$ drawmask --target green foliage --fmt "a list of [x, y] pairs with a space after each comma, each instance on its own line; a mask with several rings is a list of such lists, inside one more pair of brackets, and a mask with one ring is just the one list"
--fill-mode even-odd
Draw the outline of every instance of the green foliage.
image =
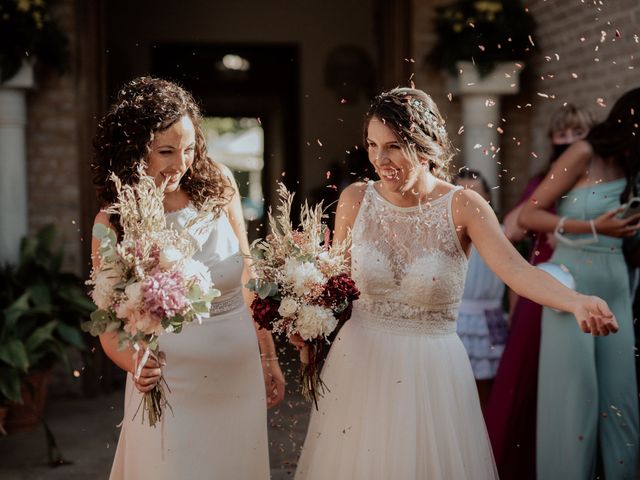
[[435, 29], [438, 37], [437, 42], [427, 58], [428, 62], [455, 75], [457, 73], [456, 62], [464, 60], [474, 62], [480, 74], [484, 76], [491, 72], [497, 62], [520, 60], [525, 60], [533, 51], [533, 35], [536, 22], [519, 0], [458, 0], [450, 4], [436, 8]]
[[24, 60], [37, 59], [37, 62], [55, 70], [60, 73], [66, 72], [70, 68], [68, 41], [65, 35], [51, 18], [47, 0], [0, 0], [0, 81], [4, 81], [14, 76], [20, 68]]
[[35, 238], [23, 238], [19, 263], [15, 266], [7, 265], [0, 267], [0, 404], [5, 399], [20, 401], [20, 382], [29, 371], [50, 367], [53, 362], [61, 360], [69, 367], [66, 351], [67, 347], [83, 349], [85, 345], [80, 330], [81, 323], [96, 308], [85, 293], [82, 281], [75, 275], [62, 272], [63, 254], [62, 249], [54, 247], [56, 233], [53, 225], [42, 229]]

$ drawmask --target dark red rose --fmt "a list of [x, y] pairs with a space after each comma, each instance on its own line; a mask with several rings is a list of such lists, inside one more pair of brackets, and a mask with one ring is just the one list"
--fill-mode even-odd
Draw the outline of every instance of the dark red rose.
[[263, 299], [256, 294], [251, 304], [251, 309], [253, 313], [253, 318], [260, 328], [271, 331], [273, 327], [273, 322], [279, 318], [278, 310], [280, 303], [270, 297]]
[[344, 321], [350, 318], [352, 309], [352, 302], [360, 297], [360, 293], [354, 282], [347, 274], [343, 274], [332, 277], [328, 280], [321, 298], [323, 304], [334, 311], [342, 309], [339, 313], [336, 313], [336, 318], [340, 321]]

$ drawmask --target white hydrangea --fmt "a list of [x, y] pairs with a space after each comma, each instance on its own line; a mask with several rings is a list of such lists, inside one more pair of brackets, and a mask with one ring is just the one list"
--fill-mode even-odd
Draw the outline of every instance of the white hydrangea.
[[203, 293], [206, 293], [210, 291], [213, 285], [209, 268], [201, 262], [190, 258], [183, 265], [182, 271], [186, 278], [194, 278], [198, 283]]
[[161, 269], [166, 270], [170, 269], [171, 267], [182, 259], [183, 255], [179, 250], [173, 247], [167, 247], [161, 250], [159, 258], [159, 265]]
[[292, 317], [297, 311], [299, 306], [297, 302], [291, 297], [284, 297], [282, 300], [278, 309], [278, 312], [282, 317], [287, 318]]
[[312, 262], [301, 262], [294, 259], [288, 258], [285, 262], [283, 271], [287, 282], [291, 287], [294, 294], [301, 296], [306, 294], [316, 285], [323, 285], [327, 282], [322, 274]]
[[134, 314], [132, 313], [139, 310], [143, 299], [142, 288], [142, 284], [139, 282], [135, 282], [125, 287], [125, 292], [126, 300], [118, 305], [115, 310], [117, 317], [124, 319], [129, 318]]
[[328, 335], [336, 328], [337, 322], [331, 310], [327, 308], [316, 305], [303, 305], [299, 308], [296, 325], [299, 335], [305, 340], [311, 340], [317, 338], [324, 337]]
[[322, 251], [318, 256], [318, 261], [331, 268], [335, 267], [339, 264], [340, 260], [338, 257], [330, 255], [328, 251]]
[[91, 296], [94, 302], [99, 309], [106, 309], [110, 308], [113, 302], [114, 292], [114, 286], [121, 281], [120, 275], [113, 269], [108, 270], [101, 270], [96, 273], [94, 280], [94, 287]]

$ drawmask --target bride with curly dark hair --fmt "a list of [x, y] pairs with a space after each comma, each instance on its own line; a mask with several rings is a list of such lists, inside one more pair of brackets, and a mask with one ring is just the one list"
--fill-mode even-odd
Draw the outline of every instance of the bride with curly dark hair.
[[[158, 185], [166, 184], [164, 202], [167, 222], [182, 229], [204, 204], [213, 205], [214, 220], [209, 231], [191, 234], [198, 247], [194, 258], [210, 267], [213, 282], [222, 295], [213, 303], [209, 317], [200, 324], [190, 324], [178, 335], [166, 335], [161, 338], [159, 359], [148, 359], [137, 381], [133, 376], [136, 354], [131, 348], [119, 350], [117, 336], [112, 333], [101, 334], [100, 341], [107, 356], [128, 373], [125, 397], [125, 413], [110, 479], [132, 478], [156, 480], [182, 478], [269, 479], [266, 407], [276, 405], [284, 397], [284, 379], [276, 357], [273, 341], [268, 331], [255, 329], [243, 299], [243, 284], [250, 276], [247, 255], [249, 249], [237, 186], [230, 171], [207, 157], [205, 140], [200, 124], [201, 114], [192, 96], [174, 82], [141, 76], [126, 84], [99, 125], [94, 142], [95, 157], [93, 162], [94, 182], [101, 208], [106, 208], [117, 199], [116, 187], [109, 178], [113, 171], [125, 184], [135, 184], [141, 164]], [[142, 392], [150, 391], [160, 380], [162, 373], [171, 389], [170, 400], [174, 413], [163, 416], [161, 428], [155, 429], [133, 419]], [[118, 218], [101, 210], [94, 221], [112, 228], [121, 236], [122, 230]], [[92, 238], [93, 265], [99, 264], [99, 240]]]

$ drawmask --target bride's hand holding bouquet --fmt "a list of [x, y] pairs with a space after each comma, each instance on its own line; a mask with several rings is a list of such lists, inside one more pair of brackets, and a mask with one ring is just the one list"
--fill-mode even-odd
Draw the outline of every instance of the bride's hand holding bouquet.
[[302, 207], [299, 228], [293, 228], [290, 218], [293, 195], [281, 184], [279, 188], [280, 203], [275, 216], [269, 211], [270, 234], [264, 239], [254, 242], [251, 251], [255, 276], [246, 286], [256, 294], [251, 306], [254, 319], [262, 328], [285, 335], [300, 347], [302, 393], [307, 399], [315, 402], [325, 389], [319, 374], [319, 365], [323, 346], [340, 321], [346, 321], [351, 316], [352, 302], [358, 298], [359, 292], [348, 274], [349, 267], [346, 255], [349, 239], [334, 246], [329, 246], [329, 229], [322, 221], [325, 216], [321, 203], [311, 208], [305, 201]]

